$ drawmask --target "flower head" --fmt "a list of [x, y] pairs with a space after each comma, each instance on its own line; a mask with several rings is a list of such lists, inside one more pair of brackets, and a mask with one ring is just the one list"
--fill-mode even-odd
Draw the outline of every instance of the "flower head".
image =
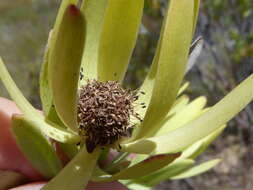
[[[207, 148], [210, 143], [222, 132], [227, 122], [245, 107], [253, 99], [253, 76], [249, 77], [223, 99], [211, 108], [204, 109], [206, 99], [201, 97], [189, 103], [189, 98], [182, 94], [186, 86], [180, 87], [185, 73], [192, 65], [194, 55], [199, 49], [203, 40], [199, 39], [191, 46], [192, 37], [194, 33], [197, 21], [200, 0], [171, 0], [164, 21], [155, 56], [148, 74], [142, 85], [138, 90], [132, 92], [121, 87], [121, 83], [123, 79], [135, 45], [141, 21], [144, 4], [144, 0], [118, 0], [84, 1], [81, 6], [77, 8], [77, 0], [63, 0], [53, 29], [50, 36], [41, 73], [40, 84], [40, 92], [44, 115], [39, 114], [23, 96], [15, 84], [1, 61], [0, 66], [0, 76], [10, 94], [21, 110], [24, 115], [12, 116], [12, 130], [21, 149], [37, 170], [47, 178], [54, 178], [42, 189], [82, 189], [90, 179], [94, 181], [102, 181], [127, 180], [126, 184], [131, 188], [142, 185], [149, 187], [167, 178], [179, 179], [196, 175], [209, 169], [217, 164], [220, 160], [213, 160], [194, 167], [194, 159]], [[52, 144], [46, 136], [60, 143], [61, 148], [72, 160], [63, 168]], [[97, 160], [102, 160], [112, 148], [119, 152], [117, 157], [105, 167], [99, 167]], [[136, 156], [129, 161], [129, 156], [134, 152]], [[81, 80], [79, 75], [81, 70]]]
[[133, 116], [139, 118], [137, 113], [134, 112], [134, 102], [137, 100], [138, 96], [137, 96], [129, 90], [125, 90], [119, 83], [115, 81], [101, 82], [94, 80], [88, 81], [86, 85], [82, 86], [79, 91], [78, 110], [78, 114], [79, 134], [85, 138], [86, 138], [85, 142], [88, 152], [92, 152], [96, 147], [97, 145], [101, 146], [112, 145], [123, 137], [127, 137], [131, 136], [131, 132], [134, 126], [130, 122], [130, 117]]

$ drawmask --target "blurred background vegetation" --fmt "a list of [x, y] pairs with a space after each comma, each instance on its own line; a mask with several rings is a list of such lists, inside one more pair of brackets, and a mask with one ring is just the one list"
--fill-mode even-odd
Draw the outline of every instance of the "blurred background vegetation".
[[[202, 35], [205, 41], [205, 45], [196, 65], [185, 78], [192, 83], [187, 92], [192, 98], [203, 95], [208, 98], [208, 104], [212, 105], [237, 85], [240, 81], [253, 72], [253, 0], [207, 0], [202, 2], [200, 14], [196, 36]], [[59, 0], [0, 0], [0, 54], [4, 59], [13, 77], [28, 99], [40, 109], [40, 104], [38, 88], [38, 82], [39, 72], [49, 31], [53, 24], [57, 9], [59, 4]], [[215, 157], [219, 157], [223, 159], [222, 163], [211, 171], [203, 175], [185, 180], [164, 182], [155, 189], [169, 190], [251, 190], [253, 186], [253, 152], [253, 106], [251, 105], [242, 112], [234, 120], [230, 122], [228, 127], [220, 138], [216, 140], [206, 153], [199, 159], [204, 160]], [[156, 45], [158, 39], [165, 8], [167, 4], [167, 0], [146, 0], [145, 13], [136, 49], [125, 81], [129, 87], [137, 88], [140, 85], [147, 72], [155, 51]], [[6, 92], [0, 83], [0, 96], [8, 97]]]

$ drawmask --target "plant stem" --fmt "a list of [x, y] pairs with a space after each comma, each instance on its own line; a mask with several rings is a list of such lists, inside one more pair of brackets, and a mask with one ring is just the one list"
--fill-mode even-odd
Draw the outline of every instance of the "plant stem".
[[78, 190], [84, 190], [86, 186], [92, 175], [92, 174], [97, 162], [97, 160], [100, 154], [100, 149], [95, 149], [92, 154], [87, 153], [86, 147], [84, 145], [83, 147], [80, 151], [65, 167], [62, 171], [45, 186], [41, 189], [44, 190], [71, 190], [69, 189]]

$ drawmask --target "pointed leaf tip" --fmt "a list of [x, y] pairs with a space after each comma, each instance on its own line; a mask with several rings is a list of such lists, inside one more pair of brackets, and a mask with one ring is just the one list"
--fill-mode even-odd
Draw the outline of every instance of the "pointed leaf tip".
[[97, 181], [104, 181], [104, 182], [108, 181], [112, 181], [122, 179], [133, 179], [148, 175], [148, 174], [156, 171], [170, 164], [171, 163], [181, 155], [181, 153], [175, 153], [173, 154], [163, 154], [151, 156], [148, 158], [128, 168], [121, 171], [120, 172], [108, 177], [109, 176], [103, 176], [97, 179]]

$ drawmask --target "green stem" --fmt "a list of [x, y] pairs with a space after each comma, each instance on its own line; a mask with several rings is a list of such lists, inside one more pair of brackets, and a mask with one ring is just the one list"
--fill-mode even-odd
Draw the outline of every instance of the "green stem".
[[80, 151], [66, 167], [54, 178], [45, 186], [41, 189], [44, 190], [71, 190], [69, 189], [78, 190], [84, 190], [86, 186], [92, 175], [92, 174], [97, 162], [97, 160], [100, 154], [100, 149], [96, 149], [92, 154], [87, 153], [85, 145]]

